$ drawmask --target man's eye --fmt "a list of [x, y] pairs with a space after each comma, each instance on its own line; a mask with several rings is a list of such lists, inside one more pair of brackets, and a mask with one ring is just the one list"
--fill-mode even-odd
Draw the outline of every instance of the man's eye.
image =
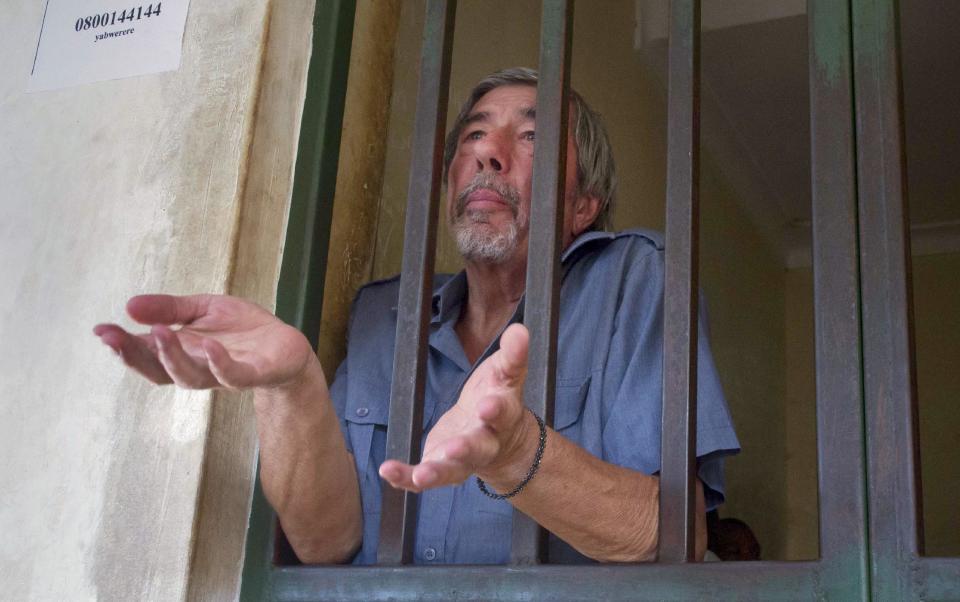
[[535, 140], [535, 131], [528, 131], [523, 133], [523, 139], [531, 142]]
[[479, 131], [473, 131], [467, 134], [467, 135], [464, 140], [478, 140], [482, 138], [483, 132], [478, 130]]

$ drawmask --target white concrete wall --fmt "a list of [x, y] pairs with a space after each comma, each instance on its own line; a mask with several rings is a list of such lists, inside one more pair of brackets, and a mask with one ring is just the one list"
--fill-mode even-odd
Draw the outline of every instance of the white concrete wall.
[[[202, 581], [206, 575], [190, 568], [195, 530], [204, 528], [197, 511], [207, 454], [226, 448], [235, 476], [228, 498], [243, 508], [248, 504], [255, 449], [250, 436], [232, 440], [211, 429], [211, 394], [152, 387], [130, 374], [90, 331], [95, 322], [117, 320], [130, 326], [122, 311], [128, 296], [149, 291], [179, 293], [241, 291], [269, 306], [277, 273], [310, 40], [311, 3], [231, 0], [191, 0], [184, 38], [182, 64], [178, 71], [29, 94], [25, 93], [45, 3], [34, 0], [4, 0], [0, 10], [0, 334], [0, 600], [178, 600], [187, 597], [189, 575]], [[193, 597], [234, 598], [245, 520], [221, 527], [230, 544], [216, 584], [189, 585]], [[261, 82], [279, 77], [283, 97], [261, 91]], [[249, 433], [249, 412], [235, 411], [236, 432]], [[262, 251], [257, 258], [243, 257], [247, 247]], [[203, 554], [219, 547], [206, 536]], [[239, 401], [228, 396], [221, 402], [240, 409]], [[268, 118], [269, 101], [283, 105]], [[202, 491], [205, 498], [218, 500], [219, 492]], [[268, 69], [290, 69], [282, 75]]]

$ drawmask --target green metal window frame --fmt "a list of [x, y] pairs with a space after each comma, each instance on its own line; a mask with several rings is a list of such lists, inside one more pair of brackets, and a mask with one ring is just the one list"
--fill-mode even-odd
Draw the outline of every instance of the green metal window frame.
[[[306, 93], [300, 131], [289, 216], [277, 291], [276, 313], [279, 318], [301, 330], [313, 347], [317, 348], [334, 195], [335, 191], [345, 97], [356, 6], [355, 0], [317, 0], [313, 23], [312, 52], [308, 69]], [[258, 471], [252, 503], [241, 582], [240, 599], [255, 601], [272, 599], [272, 580], [276, 562], [284, 551], [274, 549], [277, 539], [276, 516], [262, 492]]]
[[[923, 557], [911, 414], [913, 406], [909, 260], [904, 191], [896, 0], [809, 0], [811, 133], [813, 180], [818, 429], [820, 440], [821, 559], [798, 562], [691, 563], [673, 560], [641, 565], [564, 566], [529, 564], [502, 566], [436, 566], [384, 565], [369, 567], [285, 566], [283, 546], [277, 544], [276, 518], [256, 482], [241, 587], [241, 600], [270, 600], [579, 599], [633, 600], [734, 598], [862, 600], [913, 599], [960, 599], [960, 559]], [[315, 347], [317, 342], [355, 5], [354, 0], [317, 0], [314, 35], [288, 228], [277, 295], [277, 316], [301, 329]], [[676, 0], [674, 6], [697, 9], [698, 0]], [[687, 556], [683, 544], [671, 558]]]

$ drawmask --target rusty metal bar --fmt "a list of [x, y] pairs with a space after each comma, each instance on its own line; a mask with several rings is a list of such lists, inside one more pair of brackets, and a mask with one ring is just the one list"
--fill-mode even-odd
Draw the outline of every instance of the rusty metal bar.
[[304, 602], [317, 599], [363, 602], [398, 600], [436, 601], [461, 600], [537, 601], [566, 602], [593, 600], [612, 602], [737, 599], [750, 600], [848, 600], [842, 597], [825, 598], [815, 562], [707, 562], [703, 563], [666, 563], [514, 566], [469, 566], [465, 565], [381, 567], [285, 567], [274, 570], [272, 600], [279, 602]]
[[868, 599], [864, 439], [862, 397], [856, 189], [849, 4], [834, 0], [811, 0], [808, 4], [809, 66], [811, 141], [815, 342], [820, 518], [820, 546], [826, 599]]
[[866, 403], [872, 592], [876, 599], [917, 599], [915, 576], [918, 556], [922, 554], [922, 517], [918, 448], [916, 378], [914, 353], [909, 221], [907, 203], [897, 6], [893, 0], [854, 1], [853, 5], [859, 212], [860, 223], [862, 307], [864, 362], [864, 393]]
[[900, 599], [923, 600], [960, 600], [960, 557], [926, 557], [913, 561], [908, 565], [912, 570], [910, 577], [914, 588], [909, 598], [898, 598]]
[[696, 547], [696, 504], [695, 491], [696, 465], [696, 419], [698, 314], [699, 144], [700, 0], [682, 0], [671, 3], [668, 57], [668, 133], [664, 334], [662, 436], [661, 455], [659, 531], [659, 561], [684, 562], [694, 560]]
[[[386, 457], [412, 463], [419, 460], [420, 452], [429, 322], [434, 263], [438, 203], [442, 177], [442, 156], [449, 83], [450, 62], [456, 4], [455, 0], [428, 0], [421, 58], [419, 86], [413, 138], [401, 281], [399, 295], [397, 333], [386, 449]], [[412, 561], [417, 513], [417, 495], [385, 486], [383, 490], [378, 560], [379, 564], [407, 564]]]
[[[528, 374], [524, 390], [525, 404], [552, 426], [553, 419], [559, 304], [560, 259], [565, 191], [564, 187], [567, 150], [569, 73], [572, 38], [573, 0], [544, 0], [542, 8], [539, 74], [536, 113], [537, 126], [532, 186], [531, 223], [528, 246], [528, 264], [525, 289], [525, 310], [524, 322], [530, 333]], [[546, 561], [546, 533], [536, 522], [520, 512], [514, 512], [511, 558], [512, 564], [533, 564]]]

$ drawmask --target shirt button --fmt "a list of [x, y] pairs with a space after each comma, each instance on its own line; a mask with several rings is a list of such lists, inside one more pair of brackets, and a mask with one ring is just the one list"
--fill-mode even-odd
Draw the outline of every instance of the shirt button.
[[369, 409], [365, 407], [361, 407], [356, 410], [356, 415], [359, 417], [366, 417], [369, 413]]
[[429, 547], [424, 550], [424, 558], [429, 561], [431, 561], [435, 559], [437, 555], [437, 551], [431, 547]]

